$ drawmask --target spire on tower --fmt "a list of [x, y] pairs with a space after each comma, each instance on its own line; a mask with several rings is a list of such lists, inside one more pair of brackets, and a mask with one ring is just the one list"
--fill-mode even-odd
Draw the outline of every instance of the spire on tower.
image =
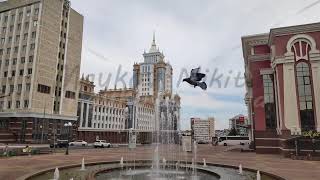
[[155, 30], [153, 33], [153, 39], [151, 47], [149, 51], [149, 53], [158, 52], [159, 50], [157, 48], [155, 38]]
[[155, 31], [153, 31], [153, 43], [152, 44], [156, 45], [155, 40]]

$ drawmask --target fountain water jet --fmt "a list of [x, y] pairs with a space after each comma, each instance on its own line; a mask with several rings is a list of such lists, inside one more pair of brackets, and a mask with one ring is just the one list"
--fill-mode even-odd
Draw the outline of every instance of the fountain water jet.
[[85, 168], [84, 158], [82, 158], [81, 169], [79, 170], [83, 171], [87, 170]]
[[203, 167], [207, 167], [205, 158], [203, 158]]
[[123, 160], [123, 156], [122, 158], [121, 156], [120, 163], [121, 168], [123, 168], [124, 164]]
[[242, 175], [243, 174], [242, 165], [240, 163], [239, 168], [239, 174]]
[[54, 173], [54, 178], [52, 179], [57, 180], [59, 180], [59, 175], [60, 177], [59, 172], [59, 170], [56, 166]]
[[163, 163], [163, 169], [167, 168], [166, 167], [166, 159], [164, 157], [162, 161]]
[[256, 180], [261, 180], [261, 175], [259, 170], [258, 169], [257, 173], [256, 177], [257, 175]]
[[176, 172], [178, 172], [179, 168], [179, 163], [178, 162], [175, 164], [176, 168]]

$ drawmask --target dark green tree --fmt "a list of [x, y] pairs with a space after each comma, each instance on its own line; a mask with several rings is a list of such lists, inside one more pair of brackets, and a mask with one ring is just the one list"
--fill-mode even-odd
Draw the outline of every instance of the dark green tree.
[[234, 128], [232, 128], [229, 133], [228, 136], [235, 136], [239, 135], [238, 131]]

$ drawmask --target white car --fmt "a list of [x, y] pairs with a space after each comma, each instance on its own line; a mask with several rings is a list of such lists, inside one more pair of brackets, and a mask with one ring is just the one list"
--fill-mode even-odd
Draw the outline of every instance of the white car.
[[110, 148], [111, 146], [111, 144], [106, 142], [106, 140], [96, 140], [93, 145], [96, 149], [98, 147], [103, 148], [105, 147]]
[[89, 144], [85, 141], [81, 140], [76, 140], [78, 141], [71, 142], [70, 141], [69, 146], [86, 146]]

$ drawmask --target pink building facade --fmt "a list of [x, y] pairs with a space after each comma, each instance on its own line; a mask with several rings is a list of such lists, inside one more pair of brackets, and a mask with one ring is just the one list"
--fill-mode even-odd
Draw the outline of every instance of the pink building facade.
[[[257, 153], [279, 153], [288, 154], [296, 151], [296, 146], [291, 140], [302, 136], [308, 132], [320, 132], [320, 28], [320, 23], [319, 23], [271, 29], [269, 33], [242, 37], [243, 54], [245, 65], [246, 88], [247, 92], [246, 97], [246, 102], [248, 109], [248, 116], [252, 123], [253, 132], [253, 136]], [[314, 142], [314, 140], [304, 137], [298, 150], [302, 153], [314, 152], [308, 142]]]

